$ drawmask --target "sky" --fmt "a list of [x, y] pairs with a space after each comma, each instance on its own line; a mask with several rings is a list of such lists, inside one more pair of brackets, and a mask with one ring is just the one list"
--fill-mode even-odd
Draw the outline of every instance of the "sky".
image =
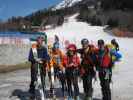
[[4, 21], [13, 16], [25, 16], [29, 14], [31, 14], [31, 13], [44, 8], [48, 8], [49, 7], [57, 4], [61, 2], [63, 0], [0, 0], [0, 20], [3, 21]]

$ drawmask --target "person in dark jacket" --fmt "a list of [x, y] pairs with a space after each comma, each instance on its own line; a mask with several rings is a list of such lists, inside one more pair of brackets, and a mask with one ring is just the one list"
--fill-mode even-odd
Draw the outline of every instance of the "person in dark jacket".
[[82, 39], [81, 44], [82, 44], [82, 48], [77, 50], [77, 52], [81, 54], [81, 60], [82, 58], [81, 63], [81, 69], [80, 73], [81, 71], [81, 76], [83, 80], [83, 85], [85, 96], [84, 100], [92, 100], [93, 90], [92, 84], [92, 80], [95, 76], [95, 67], [94, 69], [96, 62], [95, 63], [96, 59], [95, 49], [93, 45], [90, 45], [88, 39]]
[[30, 50], [28, 59], [31, 63], [31, 80], [29, 92], [34, 94], [35, 92], [35, 83], [37, 80], [37, 66], [39, 63], [41, 67], [43, 72], [41, 74], [45, 77], [43, 78], [45, 82], [46, 69], [47, 63], [50, 59], [49, 55], [48, 54], [47, 48], [43, 46], [43, 41], [44, 41], [43, 37], [38, 37], [37, 40], [37, 44], [34, 45], [35, 49], [36, 47], [37, 53], [37, 57], [35, 57], [33, 53], [33, 49], [31, 48]]

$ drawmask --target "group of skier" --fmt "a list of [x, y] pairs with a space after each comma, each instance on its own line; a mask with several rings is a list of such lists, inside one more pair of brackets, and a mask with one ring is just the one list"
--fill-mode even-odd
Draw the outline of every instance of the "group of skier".
[[[59, 39], [56, 35], [54, 44], [52, 45], [48, 45], [48, 48], [43, 46], [43, 39], [42, 37], [38, 37], [37, 42], [37, 50], [38, 56], [40, 59], [35, 61], [32, 49], [31, 48], [29, 56], [29, 60], [32, 64], [31, 69], [31, 76], [30, 93], [34, 93], [35, 91], [36, 73], [37, 73], [36, 69], [35, 62], [37, 62], [43, 66], [43, 75], [46, 76], [47, 71], [48, 73], [49, 79], [51, 86], [50, 84], [50, 89], [53, 95], [56, 87], [53, 83], [58, 79], [61, 84], [61, 92], [64, 99], [68, 96], [68, 100], [92, 100], [93, 94], [93, 88], [92, 83], [93, 85], [93, 79], [97, 81], [97, 75], [99, 78], [101, 87], [102, 95], [103, 96], [102, 100], [111, 100], [111, 93], [110, 84], [112, 81], [111, 76], [112, 78], [112, 68], [114, 65], [115, 61], [119, 60], [120, 56], [116, 53], [119, 51], [119, 46], [115, 39], [112, 40], [110, 44], [105, 44], [104, 40], [100, 39], [97, 43], [97, 46], [93, 45], [94, 44], [89, 43], [89, 40], [85, 38], [81, 40], [81, 42], [82, 48], [78, 49], [76, 45], [71, 43], [66, 47], [66, 51], [64, 54], [64, 51], [60, 49], [60, 46]], [[84, 99], [82, 99], [78, 96], [80, 95], [79, 88], [79, 78], [82, 79], [83, 83], [84, 95]], [[98, 74], [98, 75], [95, 74], [99, 73]], [[66, 91], [67, 95], [65, 93]]]

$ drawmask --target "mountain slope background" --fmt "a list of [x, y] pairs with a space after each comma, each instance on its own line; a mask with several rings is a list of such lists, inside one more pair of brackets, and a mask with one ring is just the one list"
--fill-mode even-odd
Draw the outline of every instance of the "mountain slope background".
[[[133, 31], [133, 9], [132, 4], [133, 6], [133, 1], [129, 0], [63, 0], [62, 2], [50, 8], [40, 10], [24, 17], [13, 17], [9, 19], [8, 20], [8, 21], [0, 24], [0, 30], [8, 30], [12, 31], [17, 30], [21, 31], [26, 30], [27, 32], [27, 30], [31, 31], [33, 29], [30, 27], [35, 26], [42, 26], [44, 27], [48, 25], [52, 25], [52, 28], [54, 28], [61, 25], [67, 20], [64, 19], [68, 16], [70, 16], [76, 13], [79, 13], [79, 16], [77, 16], [77, 19], [80, 21], [86, 22], [90, 24], [95, 26], [96, 25], [101, 26], [108, 25], [112, 28], [116, 27], [123, 30], [129, 31]], [[23, 27], [25, 24], [25, 30]]]

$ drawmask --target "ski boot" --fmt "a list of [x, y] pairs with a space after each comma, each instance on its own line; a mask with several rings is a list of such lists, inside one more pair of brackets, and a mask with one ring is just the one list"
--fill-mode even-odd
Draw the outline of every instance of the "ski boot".
[[35, 90], [31, 89], [30, 88], [28, 92], [30, 93], [30, 100], [34, 100], [35, 98]]
[[92, 97], [87, 96], [83, 99], [86, 100], [92, 100]]
[[64, 95], [63, 100], [67, 100], [67, 97], [65, 96]]
[[74, 99], [75, 100], [80, 100], [80, 97], [79, 96], [75, 96]]
[[56, 95], [53, 95], [53, 96], [52, 100], [57, 100]]
[[72, 100], [74, 99], [70, 96], [69, 95], [67, 100]]

